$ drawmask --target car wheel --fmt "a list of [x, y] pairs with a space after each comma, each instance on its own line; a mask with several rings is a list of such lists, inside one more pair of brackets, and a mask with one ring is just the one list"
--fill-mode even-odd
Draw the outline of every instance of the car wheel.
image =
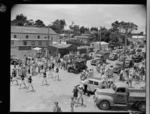
[[106, 101], [101, 101], [98, 106], [98, 108], [104, 110], [108, 110], [110, 107], [110, 103], [109, 102], [105, 100]]
[[138, 109], [139, 111], [144, 112], [146, 111], [146, 103], [145, 102], [141, 102], [140, 104], [139, 102]]

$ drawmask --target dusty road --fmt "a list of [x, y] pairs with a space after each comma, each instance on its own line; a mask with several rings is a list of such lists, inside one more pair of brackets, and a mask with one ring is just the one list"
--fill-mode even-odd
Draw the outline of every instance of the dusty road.
[[[26, 92], [26, 89], [19, 89], [19, 86], [13, 85], [10, 86], [10, 110], [11, 112], [15, 111], [28, 112], [41, 112], [39, 111], [46, 112], [51, 112], [53, 108], [54, 105], [52, 104], [56, 101], [58, 101], [60, 106], [61, 107], [63, 112], [70, 112], [70, 98], [72, 95], [72, 91], [74, 86], [80, 83], [80, 74], [67, 73], [69, 72], [62, 70], [60, 70], [60, 81], [54, 81], [53, 77], [48, 79], [49, 86], [41, 86], [43, 78], [38, 76], [34, 76], [33, 79], [33, 84], [36, 91], [34, 92]], [[87, 105], [83, 107], [79, 107], [75, 108], [75, 112], [104, 112], [103, 110], [99, 110], [98, 108], [94, 106], [93, 100], [93, 96], [91, 95], [90, 97], [84, 96], [84, 104]], [[124, 107], [120, 107], [122, 108], [117, 107], [115, 108], [110, 109], [112, 110], [107, 110], [106, 112], [110, 111], [111, 112], [117, 111], [122, 112], [127, 111], [129, 110]], [[91, 66], [89, 61], [88, 60], [87, 64], [89, 68], [93, 68], [94, 70], [94, 76], [96, 77], [100, 76], [99, 75], [96, 70], [95, 66]], [[115, 64], [115, 61], [107, 61], [111, 63], [106, 66], [107, 69], [111, 64]], [[115, 78], [116, 82], [118, 80], [118, 76], [116, 74]], [[137, 85], [134, 86], [136, 87], [140, 87], [141, 85], [139, 84]]]

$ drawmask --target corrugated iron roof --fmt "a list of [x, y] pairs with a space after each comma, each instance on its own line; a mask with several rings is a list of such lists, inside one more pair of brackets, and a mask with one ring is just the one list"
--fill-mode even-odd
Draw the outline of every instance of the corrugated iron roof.
[[91, 38], [88, 36], [76, 36], [73, 38]]
[[[11, 32], [18, 33], [36, 33], [40, 34], [38, 33], [44, 34], [48, 34], [48, 28], [42, 27], [34, 27], [20, 26], [11, 26]], [[51, 29], [51, 28], [49, 30], [49, 34], [58, 34]]]

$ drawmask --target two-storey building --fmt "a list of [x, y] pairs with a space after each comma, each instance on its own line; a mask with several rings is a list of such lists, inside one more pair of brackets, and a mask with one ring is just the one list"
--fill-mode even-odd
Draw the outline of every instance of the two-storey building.
[[51, 29], [52, 28], [40, 27], [35, 27], [19, 26], [11, 26], [11, 50], [19, 50], [17, 51], [26, 50], [30, 50], [35, 47], [39, 47], [46, 51], [47, 50], [47, 46], [53, 42], [59, 42], [60, 39], [59, 34], [58, 34]]

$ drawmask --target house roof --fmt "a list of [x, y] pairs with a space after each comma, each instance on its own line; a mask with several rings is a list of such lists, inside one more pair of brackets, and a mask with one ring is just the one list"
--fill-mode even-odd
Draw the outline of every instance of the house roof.
[[102, 43], [100, 44], [110, 44], [106, 42], [101, 41], [103, 42], [92, 42], [96, 44]]
[[86, 46], [80, 46], [76, 48], [79, 49], [83, 49], [92, 48], [94, 47]]
[[[11, 32], [16, 33], [36, 33], [41, 34], [39, 33], [44, 34], [48, 34], [48, 28], [44, 27], [34, 27], [20, 26], [11, 26]], [[49, 34], [56, 34], [58, 33], [54, 32], [50, 27], [49, 32]]]
[[88, 36], [76, 36], [73, 38], [83, 38], [86, 39], [91, 37]]
[[138, 35], [134, 35], [132, 36], [133, 40], [135, 37], [136, 39], [145, 38], [145, 36]]

